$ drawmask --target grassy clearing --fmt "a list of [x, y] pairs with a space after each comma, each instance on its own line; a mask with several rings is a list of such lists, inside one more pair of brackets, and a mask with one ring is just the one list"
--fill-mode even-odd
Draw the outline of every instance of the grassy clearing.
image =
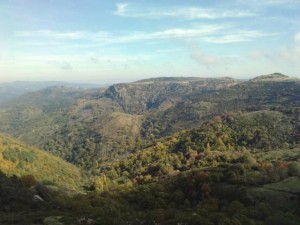
[[264, 188], [272, 189], [273, 190], [284, 191], [293, 193], [297, 193], [300, 194], [300, 178], [298, 177], [290, 177], [286, 179], [279, 182], [270, 184], [264, 185]]
[[261, 161], [280, 160], [285, 160], [289, 161], [291, 160], [300, 159], [300, 148], [296, 148], [290, 149], [291, 148], [285, 148], [285, 149], [266, 151], [264, 151], [254, 152], [253, 156]]

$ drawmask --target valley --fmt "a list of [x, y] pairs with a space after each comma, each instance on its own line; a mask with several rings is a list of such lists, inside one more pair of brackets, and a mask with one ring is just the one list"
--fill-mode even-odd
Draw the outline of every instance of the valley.
[[[0, 194], [0, 224], [52, 224], [85, 224], [200, 224], [207, 225], [220, 224], [271, 225], [275, 224], [295, 225], [300, 223], [300, 161], [300, 80], [278, 73], [254, 77], [249, 80], [239, 80], [231, 78], [165, 77], [145, 79], [130, 83], [118, 83], [105, 88], [82, 88], [67, 86], [52, 86], [25, 92], [0, 104]], [[38, 194], [43, 201], [33, 200]]]

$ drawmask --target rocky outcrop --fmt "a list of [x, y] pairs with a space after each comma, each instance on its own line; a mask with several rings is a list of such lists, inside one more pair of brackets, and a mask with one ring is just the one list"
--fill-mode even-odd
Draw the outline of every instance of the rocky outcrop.
[[149, 111], [159, 109], [162, 104], [173, 102], [175, 103], [190, 95], [215, 90], [217, 90], [232, 86], [240, 82], [230, 78], [162, 78], [153, 78], [151, 79], [138, 81], [134, 83], [124, 84], [117, 84], [112, 86], [105, 92], [105, 96], [118, 102], [123, 109], [125, 113], [142, 114]]

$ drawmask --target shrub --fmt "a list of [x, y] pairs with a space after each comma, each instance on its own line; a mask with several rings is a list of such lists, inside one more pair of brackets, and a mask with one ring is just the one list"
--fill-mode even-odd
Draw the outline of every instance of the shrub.
[[289, 164], [288, 167], [288, 171], [289, 175], [294, 176], [300, 176], [300, 163], [296, 162], [293, 162]]

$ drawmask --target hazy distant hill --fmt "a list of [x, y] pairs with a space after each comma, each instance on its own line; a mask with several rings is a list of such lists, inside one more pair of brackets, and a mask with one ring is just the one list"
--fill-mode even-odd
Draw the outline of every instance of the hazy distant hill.
[[139, 80], [134, 82], [135, 83], [141, 83], [158, 82], [181, 82], [198, 81], [209, 80], [209, 78], [195, 77], [154, 77], [156, 78], [151, 78]]
[[274, 74], [261, 75], [250, 80], [253, 81], [257, 82], [268, 81], [276, 81], [274, 82], [282, 81], [286, 81], [297, 80], [294, 78], [290, 78], [289, 76], [279, 73], [272, 73]]
[[0, 104], [7, 101], [26, 93], [35, 91], [43, 89], [48, 87], [55, 86], [60, 86], [76, 88], [99, 88], [100, 85], [84, 83], [71, 83], [55, 81], [43, 82], [33, 82], [21, 81], [18, 81], [14, 82], [0, 83]]

